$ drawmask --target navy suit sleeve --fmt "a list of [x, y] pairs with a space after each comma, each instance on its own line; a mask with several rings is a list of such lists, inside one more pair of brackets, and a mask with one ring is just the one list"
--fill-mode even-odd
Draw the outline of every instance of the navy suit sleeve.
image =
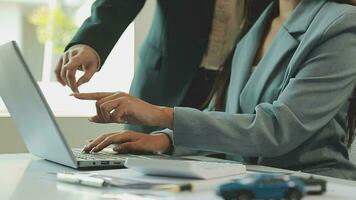
[[78, 44], [84, 44], [88, 45], [97, 51], [100, 57], [101, 63], [102, 65], [104, 63], [109, 54], [121, 35], [138, 14], [144, 5], [145, 0], [96, 0], [92, 7], [91, 16], [85, 20], [85, 21], [79, 29], [70, 43], [66, 46], [66, 50], [72, 46]]

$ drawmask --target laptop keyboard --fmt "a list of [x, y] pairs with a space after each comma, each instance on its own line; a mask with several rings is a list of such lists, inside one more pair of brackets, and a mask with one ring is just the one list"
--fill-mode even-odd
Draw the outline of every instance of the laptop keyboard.
[[128, 157], [128, 155], [120, 155], [107, 152], [104, 151], [96, 153], [84, 153], [79, 149], [72, 149], [74, 156], [79, 160], [122, 160]]

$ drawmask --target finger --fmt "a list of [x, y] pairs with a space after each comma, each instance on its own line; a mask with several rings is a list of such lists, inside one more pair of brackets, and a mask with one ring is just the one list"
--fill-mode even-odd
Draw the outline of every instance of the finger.
[[95, 103], [97, 115], [98, 121], [100, 121], [104, 123], [105, 121], [104, 117], [100, 108], [100, 100], [97, 100], [99, 101], [95, 101], [97, 102]]
[[72, 58], [77, 56], [78, 54], [79, 56], [79, 52], [78, 49], [74, 48], [71, 50], [70, 51], [70, 55]]
[[66, 80], [68, 81], [66, 81], [68, 85], [74, 93], [79, 93], [78, 87], [77, 84], [75, 75], [76, 73], [76, 69], [67, 69]]
[[102, 135], [98, 137], [90, 142], [84, 146], [83, 150], [84, 152], [88, 152], [103, 140], [106, 138], [106, 135]]
[[135, 137], [131, 134], [127, 133], [120, 133], [122, 134], [117, 134], [107, 137], [98, 144], [93, 148], [92, 148], [91, 152], [98, 152], [102, 150], [108, 146], [112, 144], [120, 144], [132, 141], [134, 138]]
[[116, 109], [111, 115], [111, 116], [113, 119], [114, 120], [118, 123], [126, 124], [130, 122], [129, 121], [127, 117], [126, 119], [125, 112], [123, 109], [118, 110], [120, 109]]
[[95, 146], [104, 140], [105, 140], [105, 138], [109, 137], [114, 134], [117, 134], [115, 133], [111, 133], [109, 134], [105, 134], [100, 136], [93, 140], [89, 143], [82, 149], [86, 152], [87, 152], [91, 151]]
[[108, 123], [111, 123], [111, 118], [110, 113], [109, 113], [104, 110], [105, 108], [102, 106], [107, 102], [113, 100], [116, 98], [117, 94], [113, 94], [113, 95], [108, 96], [101, 99], [96, 102], [97, 110], [98, 113], [97, 113], [99, 117], [103, 120]]
[[61, 71], [63, 63], [63, 57], [61, 57], [58, 62], [56, 66], [55, 73], [57, 81], [64, 86], [65, 86], [65, 82], [61, 79]]
[[73, 57], [70, 55], [69, 54], [71, 53], [66, 53], [66, 55], [65, 57], [67, 61], [65, 63], [62, 68], [62, 75], [61, 73], [62, 78], [64, 78], [67, 85], [71, 88], [73, 92], [78, 92], [75, 77], [76, 70], [81, 66], [83, 62], [81, 58], [77, 56]]
[[94, 67], [88, 67], [90, 68], [86, 71], [85, 72], [83, 76], [79, 78], [78, 83], [77, 81], [77, 85], [78, 87], [85, 83], [89, 82], [89, 81], [95, 73], [96, 72]]
[[64, 83], [66, 85], [68, 84], [66, 80], [67, 80], [66, 77], [67, 72], [65, 71], [67, 71], [67, 67], [66, 66], [69, 60], [68, 59], [68, 53], [65, 53], [63, 56], [63, 60], [62, 64], [61, 73], [60, 72], [61, 79]]
[[98, 116], [96, 115], [88, 119], [90, 122], [97, 123], [102, 123]]
[[[112, 121], [114, 119], [111, 114], [111, 112], [117, 108], [120, 104], [121, 102], [120, 97], [119, 99], [115, 99], [111, 100], [109, 99], [109, 100], [105, 102], [100, 105], [100, 109], [104, 118], [108, 121]], [[108, 98], [110, 97], [106, 97]]]
[[117, 106], [114, 112], [111, 113], [111, 117], [115, 119], [116, 122], [121, 123], [125, 123], [123, 124], [130, 123], [129, 118], [131, 117], [127, 115], [128, 111], [126, 106], [121, 104], [122, 105]]
[[117, 99], [119, 100], [121, 97], [122, 96], [127, 94], [125, 93], [115, 93], [115, 94], [105, 97], [97, 101], [96, 106], [97, 106], [98, 116], [107, 123], [111, 123], [112, 122], [112, 118], [110, 114], [111, 110], [110, 112], [106, 111], [103, 107], [103, 104], [109, 101]]
[[86, 142], [87, 144], [83, 146], [85, 147], [83, 147], [81, 152], [83, 152], [87, 153], [88, 152], [84, 149], [86, 148], [88, 143], [90, 143], [94, 141], [94, 139], [88, 139], [90, 140], [86, 140]]
[[90, 122], [95, 123], [104, 124], [111, 123], [111, 119], [110, 122], [108, 122], [100, 118], [96, 115], [97, 116], [94, 116], [88, 119]]
[[85, 100], [99, 100], [106, 97], [114, 94], [115, 93], [107, 92], [98, 92], [94, 93], [75, 93], [70, 95], [73, 96], [78, 99]]
[[85, 100], [97, 100], [96, 105], [95, 103], [96, 107], [97, 116], [90, 119], [89, 121], [96, 123], [111, 123], [112, 121], [110, 116], [109, 116], [105, 118], [103, 115], [103, 113], [100, 108], [100, 105], [107, 100], [114, 99], [115, 97], [113, 96], [120, 93], [116, 93], [102, 92], [98, 92], [96, 93], [75, 93], [70, 95], [73, 96], [78, 99]]

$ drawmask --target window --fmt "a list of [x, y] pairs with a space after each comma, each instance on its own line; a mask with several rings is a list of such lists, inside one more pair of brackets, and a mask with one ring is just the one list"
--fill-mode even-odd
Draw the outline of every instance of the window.
[[[68, 87], [63, 87], [57, 82], [53, 71], [56, 63], [61, 53], [63, 47], [71, 38], [73, 33], [90, 14], [90, 7], [94, 0], [0, 0], [0, 27], [8, 27], [0, 32], [0, 44], [13, 40], [17, 41], [24, 56], [26, 61], [52, 109], [56, 115], [67, 116], [87, 116], [92, 115], [95, 111], [93, 102], [82, 101], [76, 100], [69, 96], [71, 92]], [[112, 91], [128, 91], [133, 76], [134, 64], [134, 27], [132, 23], [120, 39], [109, 56], [102, 70], [94, 76], [90, 82], [84, 85], [79, 88], [81, 92]], [[0, 98], [0, 114], [7, 113], [6, 108]], [[54, 37], [51, 33], [56, 32], [56, 28], [63, 32], [60, 37]]]

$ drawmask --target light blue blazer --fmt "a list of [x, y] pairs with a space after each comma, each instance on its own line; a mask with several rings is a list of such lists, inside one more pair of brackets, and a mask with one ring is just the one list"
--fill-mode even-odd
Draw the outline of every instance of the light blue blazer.
[[355, 87], [356, 75], [356, 7], [340, 4], [326, 0], [303, 0], [285, 23], [272, 43], [266, 55], [262, 58], [255, 71], [251, 74], [252, 65], [277, 5], [273, 3], [268, 7], [256, 23], [243, 39], [238, 43], [234, 56], [230, 82], [227, 95], [226, 112], [203, 112], [190, 108], [176, 107], [174, 111], [174, 130], [165, 132], [171, 136], [175, 148], [185, 147], [195, 149], [219, 152], [247, 157], [257, 157], [257, 163], [263, 165], [349, 179], [356, 179], [356, 169], [348, 159], [348, 152], [344, 142], [347, 124], [346, 118], [349, 105], [349, 100]]

